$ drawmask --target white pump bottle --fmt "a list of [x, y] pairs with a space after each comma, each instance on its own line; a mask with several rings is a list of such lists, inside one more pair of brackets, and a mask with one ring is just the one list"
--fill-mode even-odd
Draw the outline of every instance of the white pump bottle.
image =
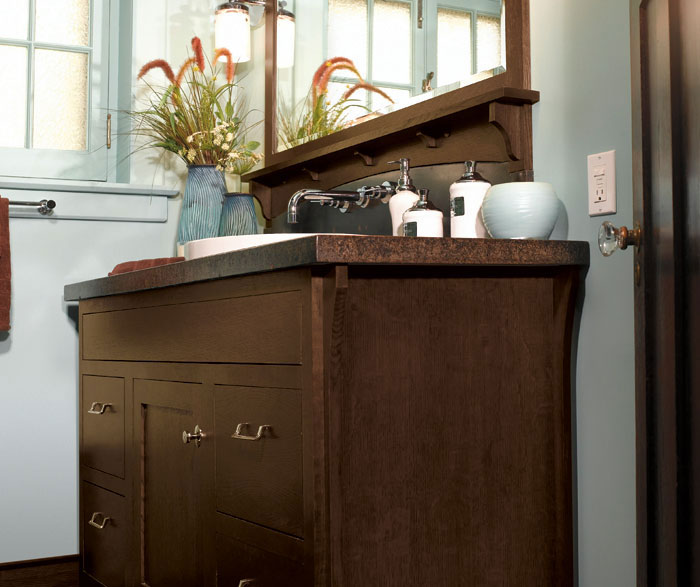
[[413, 184], [410, 175], [410, 159], [406, 158], [402, 158], [398, 161], [392, 161], [388, 163], [398, 163], [400, 166], [400, 176], [397, 185], [396, 192], [389, 201], [389, 206], [392, 222], [392, 236], [403, 236], [403, 214], [417, 202], [419, 198], [417, 190]]

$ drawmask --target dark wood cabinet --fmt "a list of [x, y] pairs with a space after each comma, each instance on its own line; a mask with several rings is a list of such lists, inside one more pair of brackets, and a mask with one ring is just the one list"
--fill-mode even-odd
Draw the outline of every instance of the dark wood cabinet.
[[[323, 587], [392, 586], [573, 585], [573, 567], [570, 412], [570, 352], [581, 265], [510, 267], [402, 267], [329, 264], [81, 300], [81, 397], [82, 565], [85, 584], [145, 586]], [[119, 522], [100, 531], [87, 524], [95, 512], [103, 512]], [[117, 559], [121, 574], [110, 566]]]

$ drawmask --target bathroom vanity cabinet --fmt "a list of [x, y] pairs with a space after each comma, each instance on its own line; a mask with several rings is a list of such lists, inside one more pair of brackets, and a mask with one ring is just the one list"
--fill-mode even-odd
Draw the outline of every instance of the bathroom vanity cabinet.
[[85, 585], [126, 586], [342, 587], [395, 586], [573, 585], [570, 360], [578, 291], [588, 260], [587, 243], [491, 241], [318, 236], [67, 286], [66, 299], [80, 299], [80, 542], [82, 581]]

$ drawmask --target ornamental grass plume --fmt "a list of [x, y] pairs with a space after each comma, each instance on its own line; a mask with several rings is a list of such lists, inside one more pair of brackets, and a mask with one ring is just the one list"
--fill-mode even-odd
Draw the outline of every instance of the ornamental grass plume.
[[[285, 148], [291, 148], [308, 140], [338, 132], [347, 126], [346, 116], [348, 109], [354, 106], [368, 110], [366, 106], [351, 97], [355, 92], [362, 89], [379, 94], [390, 102], [395, 103], [384, 91], [364, 80], [352, 60], [339, 56], [324, 61], [317, 69], [313, 77], [309, 96], [295, 108], [281, 103], [278, 116], [278, 143]], [[350, 71], [357, 76], [358, 81], [347, 89], [340, 99], [334, 102], [330, 101], [328, 95], [328, 87], [333, 73], [340, 70]]]
[[[230, 53], [225, 49], [217, 50], [207, 73], [207, 62], [199, 37], [194, 37], [191, 42], [193, 56], [186, 59], [175, 76], [172, 66], [160, 58], [146, 63], [138, 75], [139, 80], [152, 69], [160, 69], [170, 83], [165, 87], [156, 87], [146, 83], [152, 94], [148, 109], [128, 112], [134, 124], [131, 133], [147, 140], [137, 150], [153, 147], [160, 148], [176, 154], [188, 165], [215, 165], [217, 169], [229, 173], [242, 174], [248, 171], [262, 159], [262, 155], [255, 152], [259, 145], [258, 141], [248, 141], [246, 137], [249, 131], [260, 123], [247, 124], [249, 114], [245, 100], [240, 97], [238, 88], [234, 82], [235, 66]], [[226, 59], [226, 83], [218, 83], [216, 73], [217, 61]]]

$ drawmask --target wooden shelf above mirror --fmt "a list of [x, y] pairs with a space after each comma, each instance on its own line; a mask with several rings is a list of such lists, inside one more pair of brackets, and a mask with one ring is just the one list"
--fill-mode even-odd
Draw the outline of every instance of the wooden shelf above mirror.
[[499, 88], [465, 99], [463, 89], [473, 94], [473, 88], [466, 87], [398, 111], [385, 115], [292, 149], [271, 155], [264, 168], [247, 174], [243, 180], [251, 183], [251, 191], [260, 200], [264, 214], [269, 220], [286, 211], [288, 199], [299, 189], [330, 189], [354, 180], [384, 172], [398, 167], [387, 162], [409, 156], [412, 167], [459, 162], [467, 160], [510, 162], [510, 172], [532, 169], [531, 105], [539, 100], [539, 92], [514, 88]]

